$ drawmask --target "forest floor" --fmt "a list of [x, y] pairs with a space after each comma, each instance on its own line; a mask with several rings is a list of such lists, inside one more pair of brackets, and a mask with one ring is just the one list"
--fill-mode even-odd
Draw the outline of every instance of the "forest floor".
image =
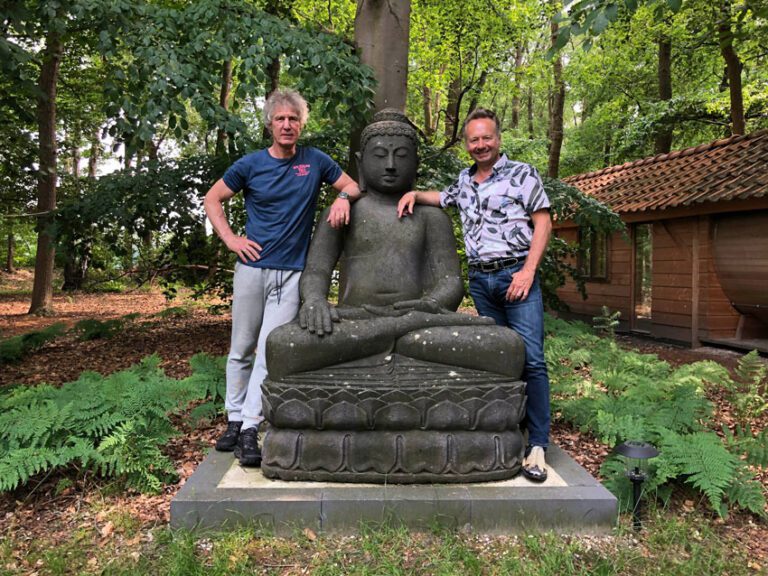
[[[127, 323], [119, 337], [84, 342], [69, 334], [57, 338], [18, 363], [4, 366], [0, 374], [0, 388], [13, 384], [35, 385], [44, 382], [56, 385], [76, 379], [85, 369], [107, 374], [127, 368], [150, 354], [156, 354], [162, 359], [161, 366], [170, 377], [181, 378], [190, 374], [189, 358], [199, 352], [222, 357], [229, 350], [230, 313], [216, 315], [209, 312], [208, 304], [181, 299], [168, 302], [157, 289], [118, 293], [87, 293], [57, 294], [54, 298], [55, 315], [42, 317], [27, 315], [30, 298], [31, 272], [22, 270], [12, 275], [0, 271], [0, 338], [6, 338], [63, 322], [69, 327], [84, 319], [106, 320], [136, 313], [140, 315]], [[30, 544], [41, 537], [52, 543], [63, 542], [77, 529], [93, 529], [102, 541], [120, 538], [121, 523], [114, 518], [127, 518], [141, 526], [138, 536], [120, 543], [128, 547], [152, 540], [152, 529], [168, 524], [171, 499], [196, 468], [226, 425], [222, 416], [214, 421], [192, 429], [180, 418], [176, 423], [183, 433], [168, 444], [165, 451], [174, 461], [181, 480], [177, 485], [167, 486], [161, 495], [144, 495], [111, 490], [100, 481], [85, 476], [63, 491], [57, 491], [57, 478], [45, 477], [36, 484], [0, 496], [0, 535], [4, 540], [10, 533], [20, 549], [12, 553], [19, 568], [24, 567], [25, 558], [24, 543]], [[707, 518], [719, 533], [754, 558], [754, 571], [768, 570], [768, 525], [750, 514], [736, 513], [725, 519], [716, 518], [707, 510], [705, 502], [688, 492], [678, 491], [668, 505], [671, 513], [681, 515], [700, 514]], [[702, 360], [714, 360], [732, 370], [742, 353], [716, 348], [687, 349], [621, 334], [617, 339], [623, 347], [653, 354], [675, 366]], [[594, 475], [599, 478], [599, 468], [611, 448], [557, 419], [555, 414], [551, 439]], [[732, 421], [731, 409], [722, 398], [712, 397], [718, 412], [715, 421]], [[183, 308], [184, 314], [158, 315], [172, 306]], [[767, 422], [755, 422], [756, 431], [763, 429]], [[768, 493], [768, 477], [760, 478]]]

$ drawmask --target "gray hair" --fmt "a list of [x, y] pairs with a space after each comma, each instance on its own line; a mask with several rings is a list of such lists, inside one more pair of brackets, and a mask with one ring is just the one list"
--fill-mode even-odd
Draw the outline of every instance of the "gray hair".
[[305, 126], [308, 118], [308, 106], [306, 100], [297, 92], [293, 90], [276, 90], [268, 97], [263, 110], [263, 119], [267, 127], [270, 127], [274, 111], [278, 107], [284, 106], [292, 108], [296, 112], [299, 117], [302, 128]]

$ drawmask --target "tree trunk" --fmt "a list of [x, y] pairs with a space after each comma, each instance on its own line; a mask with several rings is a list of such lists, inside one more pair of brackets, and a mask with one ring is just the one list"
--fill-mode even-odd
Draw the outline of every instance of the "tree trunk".
[[[662, 102], [672, 100], [671, 52], [671, 42], [669, 38], [663, 37], [658, 41], [658, 76], [659, 98]], [[668, 153], [671, 149], [673, 140], [673, 126], [670, 120], [665, 119], [656, 131], [654, 149], [656, 154]]]
[[80, 176], [80, 168], [81, 156], [79, 144], [81, 136], [79, 128], [74, 131], [72, 142], [72, 176], [76, 178]]
[[37, 107], [39, 140], [39, 166], [37, 211], [39, 215], [37, 222], [37, 248], [32, 296], [29, 314], [44, 314], [52, 312], [53, 278], [55, 249], [50, 229], [53, 213], [56, 207], [56, 161], [57, 157], [56, 136], [56, 93], [58, 76], [63, 47], [59, 34], [55, 31], [50, 31], [46, 39], [38, 87]]
[[510, 126], [513, 130], [517, 130], [519, 127], [521, 99], [520, 98], [521, 76], [521, 70], [523, 59], [523, 49], [522, 45], [517, 45], [515, 51], [515, 67], [514, 71], [515, 85], [515, 90], [512, 101], [511, 123]]
[[487, 79], [487, 71], [483, 71], [480, 76], [476, 85], [474, 89], [474, 93], [469, 105], [467, 112], [467, 115], [471, 114], [476, 108], [478, 103], [479, 95], [481, 94]]
[[67, 255], [63, 271], [64, 281], [62, 287], [62, 291], [73, 291], [81, 289], [86, 279], [91, 257], [92, 249], [91, 242], [87, 241], [77, 250], [72, 250]]
[[535, 136], [534, 125], [534, 114], [533, 95], [533, 91], [532, 87], [529, 87], [527, 93], [527, 113], [528, 135], [529, 140], [533, 140]]
[[394, 108], [404, 111], [406, 106], [409, 38], [410, 0], [358, 0], [355, 18], [355, 45], [360, 54], [362, 62], [372, 68], [378, 83], [374, 97], [375, 109]]
[[[410, 0], [358, 0], [354, 24], [354, 43], [362, 62], [373, 69], [377, 84], [374, 96], [374, 105], [376, 112], [385, 108], [394, 108], [404, 112], [407, 98], [407, 87], [410, 17]], [[357, 167], [354, 159], [359, 147], [359, 138], [363, 127], [359, 126], [352, 130], [349, 155], [348, 171], [353, 178], [357, 179]]]
[[10, 273], [14, 273], [15, 271], [14, 261], [15, 257], [15, 237], [12, 230], [9, 230], [7, 238], [7, 249], [6, 264], [5, 269]]
[[[268, 97], [279, 88], [279, 78], [281, 66], [279, 56], [275, 56], [271, 61], [267, 67], [267, 81], [266, 98], [270, 98]], [[264, 126], [262, 132], [262, 138], [265, 140], [269, 139], [271, 136], [267, 126]]]
[[721, 53], [726, 65], [730, 97], [731, 121], [731, 133], [743, 135], [746, 131], [742, 88], [741, 73], [743, 66], [733, 46], [734, 35], [731, 26], [730, 18], [731, 6], [730, 0], [723, 0], [720, 9], [720, 20], [718, 24], [718, 35]]
[[422, 88], [423, 110], [424, 118], [424, 132], [427, 138], [431, 139], [435, 131], [433, 123], [432, 96], [432, 91], [427, 85], [423, 85]]
[[100, 151], [99, 129], [95, 128], [91, 138], [91, 145], [90, 154], [88, 162], [88, 177], [92, 179], [96, 178], [98, 162]]
[[461, 93], [461, 80], [459, 76], [451, 80], [448, 89], [444, 127], [444, 135], [446, 142], [452, 142], [456, 137], [458, 130], [460, 101]]
[[[224, 61], [222, 68], [219, 104], [224, 110], [229, 110], [229, 103], [232, 81], [232, 59]], [[220, 156], [225, 155], [228, 135], [223, 127], [217, 130], [215, 153], [216, 156]]]
[[[553, 68], [553, 93], [549, 127], [550, 144], [547, 174], [553, 178], [557, 178], [559, 173], [559, 166], [563, 137], [563, 118], [565, 99], [565, 84], [562, 77], [562, 58], [559, 53], [554, 57]], [[557, 38], [558, 26], [556, 22], [552, 21], [551, 26], [551, 36], [552, 46], [554, 46]]]
[[609, 131], [605, 137], [603, 152], [603, 168], [611, 166], [612, 131]]

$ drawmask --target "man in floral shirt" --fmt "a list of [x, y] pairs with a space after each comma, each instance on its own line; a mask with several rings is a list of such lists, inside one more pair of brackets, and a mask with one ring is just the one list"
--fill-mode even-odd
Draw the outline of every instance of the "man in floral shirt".
[[445, 207], [456, 206], [460, 213], [469, 268], [470, 292], [479, 314], [493, 318], [498, 325], [504, 325], [517, 331], [525, 342], [526, 354], [523, 378], [526, 382], [528, 443], [522, 470], [527, 478], [540, 482], [547, 479], [545, 454], [549, 439], [550, 419], [549, 381], [543, 350], [543, 301], [537, 271], [544, 254], [551, 231], [550, 205], [537, 170], [528, 164], [512, 161], [500, 152], [500, 127], [498, 119], [492, 111], [479, 108], [470, 114], [464, 124], [463, 133], [466, 149], [475, 162], [471, 167], [462, 171], [455, 183], [442, 191], [414, 191], [404, 195], [398, 206], [398, 216], [403, 216], [413, 212], [415, 203]]

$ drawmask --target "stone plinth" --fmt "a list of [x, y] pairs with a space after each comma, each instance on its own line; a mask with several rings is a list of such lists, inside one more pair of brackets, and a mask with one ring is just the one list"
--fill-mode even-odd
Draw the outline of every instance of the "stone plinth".
[[544, 484], [534, 484], [520, 476], [504, 481], [467, 484], [421, 484], [417, 485], [347, 484], [316, 482], [290, 482], [266, 479], [259, 469], [241, 468], [231, 454], [211, 452], [171, 503], [171, 526], [178, 528], [222, 528], [253, 524], [263, 525], [278, 534], [288, 534], [305, 527], [318, 531], [348, 533], [356, 532], [362, 523], [395, 522], [416, 529], [426, 529], [437, 524], [491, 534], [540, 532], [551, 530], [562, 533], [607, 533], [616, 524], [618, 500], [557, 446], [551, 446], [548, 453], [549, 477]]

